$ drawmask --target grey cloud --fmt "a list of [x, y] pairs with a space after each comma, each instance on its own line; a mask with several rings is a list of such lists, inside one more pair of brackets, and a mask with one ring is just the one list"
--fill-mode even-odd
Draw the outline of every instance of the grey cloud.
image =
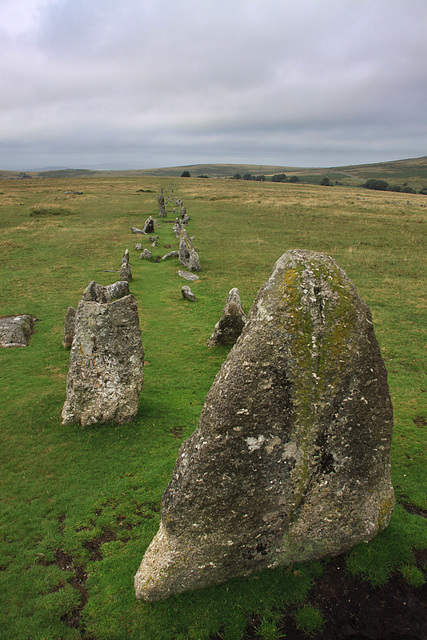
[[107, 0], [15, 0], [22, 12], [26, 2], [30, 11], [23, 25], [12, 11], [3, 25], [5, 54], [0, 59], [0, 72], [4, 91], [0, 111], [0, 144], [7, 145], [9, 159], [2, 163], [19, 162], [19, 167], [28, 168], [27, 159], [34, 156], [36, 146], [65, 164], [90, 162], [109, 152], [112, 162], [123, 163], [127, 153], [137, 167], [205, 160], [235, 157], [240, 161], [294, 164], [331, 164], [350, 162], [352, 153], [363, 162], [425, 154], [426, 132], [424, 111], [427, 89], [427, 41], [424, 35], [427, 13], [425, 0], [361, 0], [351, 3], [312, 0], [255, 2], [250, 0], [169, 1]]

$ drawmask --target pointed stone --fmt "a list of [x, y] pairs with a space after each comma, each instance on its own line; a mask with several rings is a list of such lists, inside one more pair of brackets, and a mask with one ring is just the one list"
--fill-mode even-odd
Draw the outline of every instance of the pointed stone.
[[180, 233], [179, 252], [179, 262], [182, 266], [186, 266], [190, 271], [200, 271], [201, 269], [200, 259], [186, 230], [182, 228]]
[[234, 344], [242, 331], [247, 319], [242, 307], [238, 288], [234, 288], [229, 291], [223, 312], [219, 321], [215, 326], [213, 333], [207, 342], [207, 346], [212, 347], [225, 344]]
[[147, 550], [135, 578], [136, 596], [149, 601], [218, 583], [259, 570], [342, 553], [360, 542], [367, 542], [388, 525], [394, 505], [394, 493], [390, 478], [390, 448], [392, 429], [392, 409], [387, 382], [387, 376], [373, 328], [371, 313], [344, 272], [330, 257], [306, 251], [288, 251], [278, 260], [267, 283], [260, 289], [243, 330], [208, 392], [196, 432], [181, 446], [173, 476], [163, 496], [160, 529]]

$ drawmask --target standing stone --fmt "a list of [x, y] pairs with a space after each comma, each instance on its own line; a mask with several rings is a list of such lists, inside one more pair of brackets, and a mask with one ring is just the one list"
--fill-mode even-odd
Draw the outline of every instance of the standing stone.
[[92, 281], [87, 287], [78, 306], [75, 318], [75, 331], [70, 354], [70, 361], [67, 382], [67, 398], [62, 411], [62, 421], [64, 425], [78, 423], [85, 426], [97, 423], [115, 422], [119, 424], [133, 420], [136, 416], [139, 406], [139, 396], [143, 381], [144, 352], [141, 341], [137, 304], [134, 296], [125, 294], [124, 297], [116, 297], [122, 291], [129, 291], [127, 282], [116, 283], [104, 288]]
[[199, 256], [195, 250], [186, 230], [182, 228], [180, 233], [179, 252], [179, 262], [182, 266], [186, 266], [190, 271], [201, 271], [201, 266]]
[[62, 342], [62, 346], [67, 349], [70, 349], [73, 341], [75, 329], [75, 321], [76, 309], [71, 306], [67, 308], [64, 325], [64, 334]]
[[183, 298], [188, 300], [192, 302], [196, 302], [196, 296], [188, 285], [184, 285], [181, 289], [181, 293]]
[[242, 307], [238, 288], [233, 288], [229, 292], [221, 318], [215, 326], [213, 333], [207, 342], [207, 346], [211, 347], [226, 344], [234, 344], [242, 331], [247, 319]]
[[129, 251], [130, 250], [126, 249], [124, 254], [121, 260], [121, 264], [128, 264], [129, 262]]
[[161, 189], [159, 194], [157, 197], [158, 203], [159, 217], [164, 218], [162, 217], [166, 217], [165, 200], [164, 201], [163, 189]]
[[149, 234], [154, 232], [154, 220], [152, 216], [149, 216], [146, 221], [143, 228], [143, 233], [145, 234]]
[[259, 291], [244, 328], [207, 395], [197, 430], [181, 447], [173, 476], [163, 496], [160, 529], [147, 550], [135, 578], [136, 597], [148, 600], [161, 599], [183, 591], [204, 587], [266, 568], [338, 554], [372, 538], [388, 525], [395, 501], [390, 476], [390, 448], [392, 429], [392, 410], [385, 369], [374, 332], [370, 311], [345, 273], [326, 255], [294, 250], [286, 252], [276, 264], [268, 281]]
[[179, 237], [182, 229], [182, 225], [180, 219], [176, 217], [175, 222], [173, 227], [173, 231], [176, 237]]
[[121, 264], [120, 273], [120, 277], [121, 281], [124, 281], [129, 282], [132, 280], [132, 276], [131, 269], [129, 262], [125, 262]]

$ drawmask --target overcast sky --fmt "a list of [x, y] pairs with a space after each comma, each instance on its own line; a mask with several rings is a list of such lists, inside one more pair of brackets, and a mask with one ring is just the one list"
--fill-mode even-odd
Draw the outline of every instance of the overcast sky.
[[0, 0], [0, 168], [26, 170], [48, 167], [99, 168], [149, 168], [198, 163], [244, 163], [323, 167], [427, 156], [427, 0]]

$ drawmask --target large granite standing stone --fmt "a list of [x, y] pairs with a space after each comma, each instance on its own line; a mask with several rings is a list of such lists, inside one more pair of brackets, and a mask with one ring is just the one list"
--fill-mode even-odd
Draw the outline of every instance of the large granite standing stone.
[[227, 344], [234, 344], [242, 331], [247, 319], [242, 307], [238, 288], [232, 288], [229, 293], [220, 319], [215, 326], [214, 331], [207, 342], [207, 346], [212, 347]]
[[122, 423], [133, 420], [138, 412], [139, 396], [143, 382], [143, 372], [144, 352], [141, 341], [136, 297], [129, 295], [129, 285], [124, 280], [104, 288], [92, 281], [86, 289], [76, 311], [74, 336], [71, 348], [69, 370], [67, 380], [67, 398], [62, 411], [63, 424], [80, 423], [83, 427], [95, 423], [105, 423], [109, 422]]
[[179, 251], [179, 262], [182, 266], [186, 266], [190, 271], [200, 271], [201, 267], [200, 260], [198, 254], [194, 248], [193, 244], [187, 233], [186, 229], [182, 228], [180, 232]]
[[339, 554], [363, 541], [367, 542], [388, 525], [394, 505], [394, 494], [390, 478], [390, 445], [392, 430], [392, 410], [385, 369], [374, 332], [370, 311], [345, 273], [326, 255], [297, 250], [286, 252], [276, 264], [268, 281], [259, 291], [244, 328], [207, 395], [196, 432], [181, 446], [173, 476], [163, 496], [160, 529], [147, 550], [135, 578], [136, 597], [153, 600], [220, 582], [266, 568]]

